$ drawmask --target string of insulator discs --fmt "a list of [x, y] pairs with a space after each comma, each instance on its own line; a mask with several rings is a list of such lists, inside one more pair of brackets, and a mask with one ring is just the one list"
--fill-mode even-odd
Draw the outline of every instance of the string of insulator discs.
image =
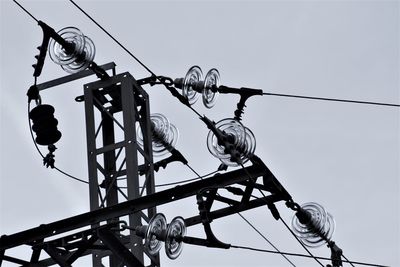
[[[155, 113], [150, 115], [150, 123], [152, 138], [152, 145], [153, 155], [159, 157], [165, 155], [171, 149], [169, 148], [174, 148], [176, 144], [179, 137], [179, 133], [177, 128], [171, 123], [169, 121], [163, 114]], [[143, 134], [139, 125], [137, 128], [137, 141], [139, 145], [143, 148], [144, 141], [143, 140]]]
[[197, 102], [199, 96], [198, 92], [202, 93], [203, 104], [208, 108], [212, 108], [215, 104], [218, 97], [219, 93], [216, 89], [220, 86], [220, 75], [217, 69], [213, 68], [208, 72], [203, 81], [203, 74], [201, 68], [197, 66], [192, 66], [188, 71], [184, 78], [179, 78], [174, 80], [174, 84], [176, 88], [182, 89], [182, 94], [189, 102], [192, 105]]
[[[186, 234], [186, 226], [183, 218], [179, 216], [174, 218], [168, 226], [165, 215], [161, 213], [158, 213], [151, 218], [148, 225], [134, 227], [133, 229], [123, 224], [121, 228], [134, 230], [136, 234], [144, 239], [144, 249], [151, 255], [156, 255], [160, 250], [162, 246], [162, 242], [165, 242], [165, 247], [166, 255], [171, 259], [176, 259], [182, 252]], [[333, 217], [319, 204], [314, 202], [310, 202], [302, 205], [295, 215], [292, 220], [292, 228], [303, 244], [309, 247], [317, 247], [330, 242], [335, 229], [335, 223]]]
[[74, 27], [66, 27], [57, 32], [63, 39], [71, 45], [71, 49], [68, 49], [57, 42], [53, 39], [50, 40], [48, 50], [49, 48], [49, 55], [52, 61], [62, 67], [62, 69], [69, 73], [75, 73], [84, 70], [93, 62], [95, 55], [96, 50], [93, 42], [90, 38], [86, 36], [78, 29]]
[[144, 249], [151, 255], [156, 255], [160, 250], [162, 246], [162, 242], [165, 242], [165, 251], [167, 256], [171, 259], [176, 259], [181, 253], [183, 249], [183, 241], [186, 234], [186, 225], [183, 218], [179, 216], [174, 218], [167, 226], [166, 216], [162, 213], [158, 213], [152, 217], [148, 225], [140, 226], [134, 227], [136, 228], [131, 228], [125, 225], [122, 225], [122, 228], [129, 229], [135, 231], [135, 234], [143, 238], [144, 240]]
[[[254, 135], [251, 130], [243, 125], [238, 118], [231, 119], [227, 118], [216, 123], [215, 126], [217, 130], [223, 133], [222, 138], [218, 136], [211, 129], [207, 137], [207, 146], [210, 153], [221, 161], [225, 166], [238, 166], [248, 161], [249, 157], [254, 153], [256, 145], [256, 140]], [[188, 101], [191, 106], [198, 100], [200, 91], [201, 92], [204, 105], [208, 108], [212, 108], [215, 104], [219, 94], [218, 89], [220, 86], [220, 75], [217, 69], [214, 68], [208, 71], [203, 81], [203, 73], [200, 67], [196, 66], [192, 66], [183, 78], [178, 78], [173, 81], [175, 87], [182, 90], [182, 94]], [[236, 149], [236, 155], [232, 155], [232, 150]]]
[[324, 207], [317, 203], [313, 202], [303, 204], [293, 217], [291, 223], [293, 231], [303, 244], [309, 247], [318, 247], [330, 242], [333, 234], [335, 230], [335, 222], [332, 215], [325, 210]]

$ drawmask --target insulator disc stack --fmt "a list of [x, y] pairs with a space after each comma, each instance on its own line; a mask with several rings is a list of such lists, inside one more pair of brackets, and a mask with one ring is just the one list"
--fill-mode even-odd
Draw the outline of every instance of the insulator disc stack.
[[[249, 157], [254, 153], [256, 146], [256, 142], [255, 137], [251, 130], [244, 126], [238, 121], [234, 119], [227, 118], [220, 121], [214, 126], [218, 129], [224, 133], [226, 141], [230, 143], [229, 147], [225, 147], [218, 139], [214, 132], [210, 131], [207, 137], [207, 146], [211, 154], [218, 158], [223, 163], [228, 166], [238, 166], [239, 162], [243, 164], [248, 161]], [[228, 152], [232, 149], [234, 149], [238, 152], [237, 160], [233, 159], [231, 154]]]
[[199, 85], [197, 84], [202, 81], [203, 75], [201, 68], [197, 66], [192, 66], [188, 71], [183, 81], [182, 93], [183, 95], [189, 102], [192, 105], [198, 100], [199, 96], [196, 90], [195, 91], [195, 87]]
[[[155, 113], [150, 115], [151, 126], [152, 140], [152, 148], [154, 156], [162, 156], [169, 152], [168, 147], [175, 147], [176, 144], [179, 137], [179, 133], [177, 128], [172, 124], [169, 121], [163, 114]], [[137, 140], [139, 145], [143, 148], [143, 134], [140, 128], [141, 127], [137, 127]]]
[[167, 226], [166, 218], [164, 214], [158, 213], [150, 220], [149, 224], [146, 229], [145, 237], [144, 238], [145, 242], [144, 246], [146, 250], [149, 254], [153, 255], [157, 254], [160, 250], [162, 246], [162, 241], [158, 239], [166, 230]]
[[186, 225], [184, 219], [179, 216], [174, 218], [168, 226], [166, 234], [165, 246], [166, 254], [170, 259], [176, 259], [181, 253], [183, 249], [183, 239], [186, 235]]
[[50, 57], [54, 63], [59, 65], [67, 72], [71, 73], [75, 73], [83, 70], [87, 68], [94, 59], [96, 50], [93, 42], [90, 38], [86, 36], [78, 29], [74, 27], [68, 27], [61, 29], [58, 33], [64, 40], [70, 44], [73, 49], [66, 49], [60, 44], [53, 39], [50, 40], [48, 49]]
[[220, 75], [217, 69], [213, 68], [206, 75], [204, 81], [204, 85], [202, 93], [203, 104], [208, 108], [212, 108], [215, 104], [219, 94], [220, 93], [214, 89], [218, 88], [220, 85]]
[[309, 247], [318, 247], [324, 244], [331, 239], [335, 229], [335, 222], [331, 214], [328, 213], [320, 204], [313, 202], [309, 202], [301, 205], [301, 211], [298, 211], [292, 220], [292, 227], [294, 232], [299, 238], [303, 244]]
[[37, 137], [35, 139], [36, 143], [40, 145], [47, 145], [54, 144], [60, 139], [62, 135], [60, 131], [59, 132], [57, 128], [58, 122], [56, 118], [55, 120], [54, 114], [55, 110], [53, 106], [46, 104], [42, 104], [44, 105], [39, 105], [32, 109], [29, 113], [29, 118], [33, 121], [32, 129], [36, 134]]

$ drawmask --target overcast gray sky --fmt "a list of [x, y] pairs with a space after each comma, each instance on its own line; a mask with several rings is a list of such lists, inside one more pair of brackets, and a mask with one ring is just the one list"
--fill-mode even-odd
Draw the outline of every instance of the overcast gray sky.
[[[399, 1], [98, 1], [78, 0], [76, 1], [156, 73], [174, 78], [183, 76], [191, 65], [201, 65], [204, 73], [214, 66], [220, 71], [222, 84], [235, 87], [254, 87], [269, 92], [395, 103], [400, 103]], [[313, 201], [320, 203], [335, 217], [337, 227], [333, 238], [350, 260], [400, 266], [400, 113], [398, 108], [315, 101], [266, 96], [250, 98], [242, 122], [253, 131], [257, 140], [256, 154], [263, 160], [298, 203]], [[1, 11], [0, 164], [0, 234], [10, 234], [88, 211], [89, 207], [87, 186], [69, 179], [55, 171], [44, 168], [30, 138], [27, 121], [26, 91], [33, 82], [32, 68], [42, 37], [41, 28], [11, 1], [0, 0]], [[83, 103], [75, 103], [74, 98], [82, 93], [83, 83], [94, 81], [92, 77], [45, 91], [42, 95], [43, 101], [54, 106], [63, 138], [57, 143], [56, 166], [87, 180], [86, 141]], [[68, 1], [35, 1], [21, 0], [22, 4], [36, 16], [57, 30], [74, 25], [95, 42], [97, 52], [95, 60], [99, 64], [115, 61], [119, 72], [129, 71], [136, 78], [144, 78], [149, 74], [134, 61]], [[187, 158], [194, 169], [203, 174], [213, 171], [220, 164], [208, 151], [206, 145], [207, 128], [190, 110], [178, 103], [164, 88], [146, 88], [151, 98], [151, 111], [163, 113], [179, 128], [180, 136], [177, 147]], [[233, 249], [222, 250], [186, 245], [180, 258], [171, 262], [161, 250], [162, 266], [289, 266], [281, 256]], [[281, 250], [302, 253], [302, 249], [280, 222], [276, 222], [266, 207], [242, 213]], [[224, 242], [267, 249], [272, 248], [236, 215], [212, 222], [215, 234]], [[193, 107], [215, 121], [232, 116], [238, 98], [234, 96], [220, 96], [215, 107], [207, 111], [199, 101]], [[176, 216], [190, 216], [198, 213], [195, 198], [159, 207], [169, 221]], [[180, 164], [174, 164], [156, 174], [156, 183], [170, 182], [193, 177], [192, 173]], [[47, 58], [39, 83], [65, 75], [62, 69]], [[296, 266], [318, 266], [311, 260], [291, 257]], [[289, 222], [293, 213], [282, 204], [278, 205], [281, 215]], [[329, 250], [325, 246], [311, 251], [316, 255], [329, 256]], [[201, 227], [188, 228], [188, 235], [202, 236]], [[26, 247], [12, 252], [18, 255], [30, 255]], [[83, 260], [75, 266], [86, 266], [88, 261]]]

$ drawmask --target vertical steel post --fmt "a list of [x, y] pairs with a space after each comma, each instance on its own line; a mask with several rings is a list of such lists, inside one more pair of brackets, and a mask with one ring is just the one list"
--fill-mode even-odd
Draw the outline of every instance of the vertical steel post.
[[[149, 101], [147, 93], [139, 86], [134, 78], [128, 73], [123, 73], [106, 79], [84, 85], [84, 95], [86, 119], [90, 204], [91, 210], [107, 207], [129, 200], [139, 198], [142, 191], [145, 196], [155, 192], [154, 183], [154, 172], [151, 137]], [[159, 257], [147, 256], [143, 248], [142, 239], [134, 234], [131, 234], [128, 240], [124, 245], [143, 266], [147, 257], [150, 261], [152, 266], [160, 266]], [[147, 222], [156, 212], [156, 207], [152, 207], [145, 212], [140, 212], [129, 215], [128, 222], [129, 226], [133, 227], [141, 225], [143, 221]], [[105, 256], [99, 252], [93, 254], [93, 267], [101, 267]], [[124, 262], [118, 254], [109, 257], [109, 267], [120, 266]], [[143, 148], [139, 147], [136, 138], [136, 126], [141, 128], [143, 135]], [[139, 161], [144, 163], [146, 167], [143, 177], [139, 177], [138, 170]], [[145, 190], [140, 190], [140, 186], [146, 186]], [[121, 182], [126, 179], [126, 183], [121, 186]], [[102, 141], [98, 140], [101, 132]], [[115, 218], [112, 220], [120, 220], [123, 218]], [[122, 238], [115, 236], [122, 241]]]

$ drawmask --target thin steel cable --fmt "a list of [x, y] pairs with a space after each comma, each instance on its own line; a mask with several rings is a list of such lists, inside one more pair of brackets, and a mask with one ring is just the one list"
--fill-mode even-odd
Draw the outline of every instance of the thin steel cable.
[[[312, 257], [323, 267], [325, 267], [318, 259], [314, 257], [314, 256], [305, 246], [298, 238], [286, 223], [282, 218], [282, 217], [279, 216], [280, 220], [283, 222], [286, 227], [296, 239], [308, 253], [311, 257]], [[248, 176], [250, 180], [254, 181], [250, 174], [247, 170], [242, 163], [239, 163], [242, 168], [245, 172], [247, 176]], [[264, 193], [261, 189], [258, 189], [258, 191], [263, 195], [261, 196], [266, 197]]]
[[[267, 239], [265, 235], [264, 235], [248, 220], [242, 215], [238, 212], [237, 214], [254, 230], [266, 241], [275, 249], [277, 253], [280, 253], [280, 251], [272, 242]], [[186, 164], [190, 170], [200, 177], [196, 171], [188, 164]], [[285, 255], [281, 254], [292, 266], [296, 267]], [[218, 192], [217, 195], [219, 195]]]
[[[35, 140], [34, 133], [33, 135], [32, 125], [29, 117], [30, 107], [30, 102], [28, 102], [28, 120], [29, 128], [32, 140], [36, 149], [42, 158], [43, 160], [45, 157], [41, 151], [40, 150]], [[89, 182], [82, 179], [76, 177], [62, 170], [55, 166], [54, 165], [54, 169], [66, 176], [77, 181], [87, 184], [89, 184]]]
[[39, 22], [39, 20], [35, 17], [28, 11], [26, 11], [28, 10], [24, 8], [20, 3], [15, 0], [12, 1], [15, 3], [24, 11], [33, 19], [37, 22]]
[[[232, 248], [243, 249], [255, 251], [260, 252], [268, 253], [279, 254], [277, 251], [268, 250], [250, 247], [234, 245], [231, 245]], [[352, 264], [350, 265], [354, 266], [353, 264], [368, 266], [379, 267], [390, 267], [388, 266], [383, 265], [368, 263], [362, 262], [350, 261], [346, 259], [341, 262]], [[288, 256], [304, 257], [307, 258], [312, 258], [312, 256], [303, 254], [296, 253], [282, 252], [281, 253]], [[322, 260], [332, 260], [329, 258], [325, 257], [315, 256], [315, 258]]]
[[350, 263], [351, 266], [355, 267], [352, 262], [348, 260], [348, 258], [344, 255], [342, 253], [342, 257], [349, 263]]
[[329, 101], [339, 102], [352, 103], [361, 104], [376, 105], [394, 107], [400, 107], [400, 104], [385, 103], [379, 102], [360, 101], [358, 100], [339, 99], [335, 98], [327, 98], [310, 96], [298, 95], [287, 94], [269, 93], [263, 93], [263, 95], [277, 96], [282, 97], [286, 97], [297, 98], [314, 100]]
[[[160, 184], [156, 184], [155, 187], [163, 187], [167, 186], [180, 185], [189, 182], [206, 178], [211, 175], [219, 171], [217, 170], [201, 176], [199, 178], [199, 176], [192, 178], [184, 180], [182, 180], [175, 182]], [[125, 177], [123, 178], [118, 178], [118, 180], [122, 180], [127, 178]], [[128, 188], [125, 186], [118, 186], [121, 188]], [[142, 188], [141, 186], [140, 188]]]
[[126, 52], [138, 63], [144, 68], [151, 74], [154, 76], [156, 76], [154, 72], [152, 72], [150, 68], [149, 68], [140, 60], [131, 52], [121, 43], [103, 27], [91, 16], [85, 11], [76, 3], [72, 0], [68, 0], [94, 23], [105, 33], [115, 42]]
[[295, 238], [307, 252], [310, 256], [314, 258], [316, 262], [317, 261], [322, 267], [326, 267], [310, 252], [310, 251], [299, 239], [292, 230], [283, 219], [281, 216], [280, 219], [285, 226]]
[[275, 249], [274, 253], [281, 254], [292, 266], [296, 267], [296, 265], [283, 253], [263, 234], [251, 223], [239, 212], [237, 214], [248, 224], [252, 227], [254, 231], [255, 231], [268, 243]]

